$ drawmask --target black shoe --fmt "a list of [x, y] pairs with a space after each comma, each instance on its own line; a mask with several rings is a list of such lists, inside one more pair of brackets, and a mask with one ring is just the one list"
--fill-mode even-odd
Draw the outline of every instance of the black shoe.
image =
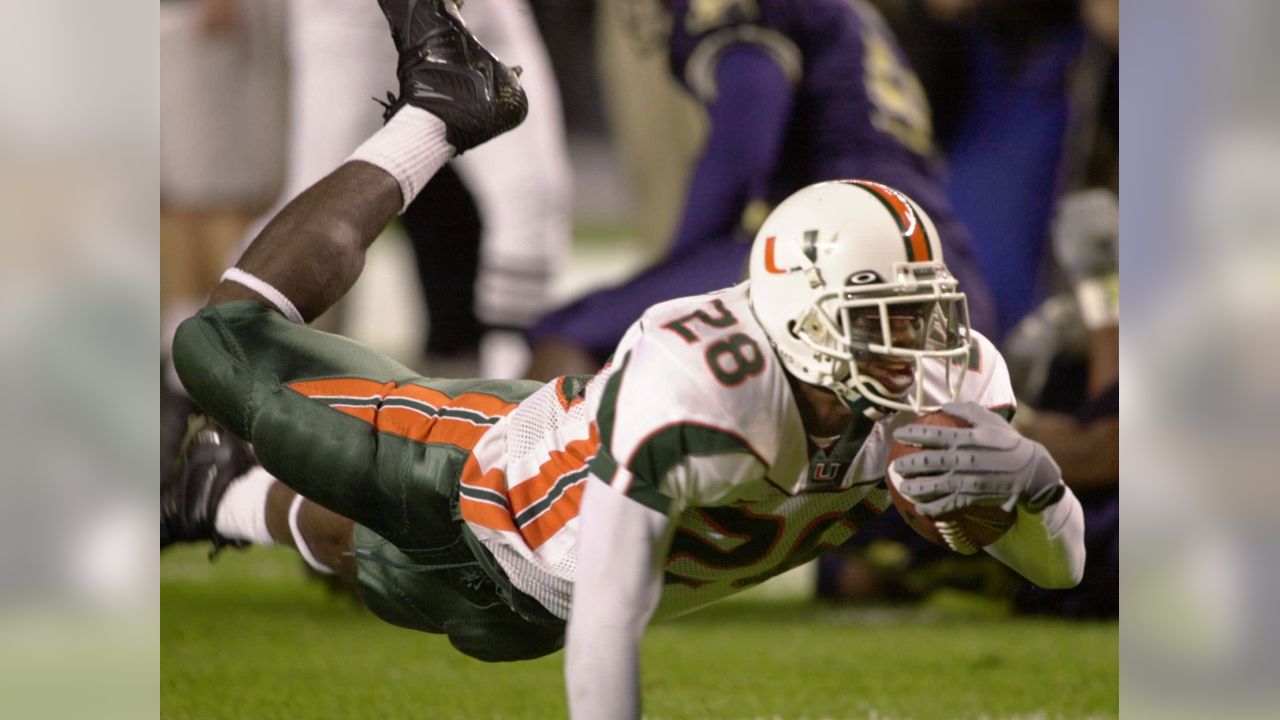
[[527, 115], [527, 98], [518, 81], [518, 72], [503, 64], [478, 42], [459, 17], [453, 0], [378, 0], [388, 21], [399, 58], [397, 74], [400, 84], [400, 98], [389, 93], [384, 120], [388, 120], [406, 104], [426, 110], [442, 120], [447, 128], [446, 138], [459, 154], [519, 125]]
[[250, 445], [203, 415], [192, 415], [173, 466], [162, 480], [161, 493], [161, 548], [180, 542], [212, 541], [211, 557], [225, 546], [243, 547], [249, 543], [223, 537], [215, 531], [215, 518], [218, 505], [232, 481], [246, 472], [257, 463]]

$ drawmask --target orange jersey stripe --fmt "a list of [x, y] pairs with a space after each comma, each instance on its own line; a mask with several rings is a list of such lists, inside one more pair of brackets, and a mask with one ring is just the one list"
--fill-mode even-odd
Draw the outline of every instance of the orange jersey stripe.
[[[481, 420], [510, 413], [518, 405], [484, 393], [465, 393], [453, 398], [432, 389], [410, 384], [399, 386], [393, 382], [384, 383], [362, 378], [331, 378], [293, 382], [289, 387], [309, 397], [327, 399], [331, 407], [371, 424], [378, 430], [420, 442], [434, 442], [454, 444], [467, 449], [471, 449], [491, 426]], [[409, 398], [430, 407], [418, 408], [383, 404], [397, 398]], [[475, 422], [463, 417], [443, 416], [435, 413], [451, 410], [462, 410], [474, 415]], [[352, 398], [351, 404], [344, 404], [340, 398]]]
[[467, 457], [460, 480], [462, 485], [492, 491], [505, 497], [509, 496], [506, 485], [505, 475], [501, 469], [492, 469], [486, 473], [481, 474], [478, 461], [473, 457]]
[[500, 469], [493, 469], [486, 473], [481, 473], [479, 462], [474, 456], [469, 456], [465, 462], [460, 479], [459, 507], [463, 519], [480, 526], [507, 532], [517, 532], [513, 517], [509, 510], [491, 503], [467, 497], [465, 488], [478, 488], [496, 495], [505, 500], [507, 495], [505, 476]]
[[500, 531], [513, 532], [517, 530], [509, 513], [504, 509], [492, 504], [471, 499], [464, 496], [459, 497], [459, 507], [463, 519], [480, 526]]
[[[359, 378], [334, 378], [319, 380], [301, 381], [290, 383], [289, 387], [308, 397], [344, 397], [368, 399], [371, 403], [378, 400], [395, 387], [395, 383], [385, 383]], [[333, 408], [372, 425], [376, 422], [377, 406], [372, 404], [351, 404], [329, 403]]]
[[587, 480], [584, 480], [565, 491], [548, 510], [521, 528], [520, 532], [530, 548], [535, 550], [556, 534], [571, 520], [578, 515], [582, 496]]
[[498, 416], [505, 415], [512, 411], [518, 404], [504, 401], [495, 396], [484, 393], [470, 392], [464, 393], [452, 398], [436, 390], [413, 384], [406, 384], [398, 387], [397, 394], [410, 398], [423, 401], [437, 407], [448, 407], [468, 409], [486, 416]]
[[381, 382], [360, 378], [333, 378], [329, 379], [299, 381], [288, 384], [289, 387], [309, 397], [326, 396], [381, 397], [393, 391], [397, 387], [394, 382]]
[[589, 459], [595, 455], [600, 445], [600, 439], [597, 430], [593, 423], [588, 437], [570, 442], [563, 450], [552, 451], [547, 459], [540, 467], [536, 475], [510, 489], [513, 513], [518, 514], [545, 497], [559, 479], [566, 474], [584, 467]]
[[433, 417], [406, 407], [391, 406], [382, 408], [377, 415], [376, 424], [377, 429], [420, 442], [434, 442], [455, 444], [467, 449], [471, 449], [491, 426], [477, 425], [464, 421], [448, 418]]

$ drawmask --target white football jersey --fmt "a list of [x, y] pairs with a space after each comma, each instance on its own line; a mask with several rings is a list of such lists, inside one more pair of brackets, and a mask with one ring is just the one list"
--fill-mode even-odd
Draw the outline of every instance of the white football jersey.
[[[527, 398], [479, 441], [464, 471], [460, 491], [461, 515], [519, 588], [567, 620], [575, 565], [579, 507], [585, 484], [592, 476], [631, 498], [677, 519], [665, 564], [665, 587], [656, 618], [678, 615], [754, 585], [840, 545], [891, 504], [884, 480], [891, 430], [915, 418], [904, 411], [877, 422], [858, 422], [827, 448], [817, 448], [806, 435], [788, 379], [748, 305], [746, 283], [715, 293], [673, 300], [654, 306], [627, 332], [610, 364], [594, 378], [558, 378]], [[957, 399], [1011, 410], [1014, 399], [1003, 360], [988, 339], [974, 333], [973, 354]], [[927, 387], [942, 387], [927, 369]]]

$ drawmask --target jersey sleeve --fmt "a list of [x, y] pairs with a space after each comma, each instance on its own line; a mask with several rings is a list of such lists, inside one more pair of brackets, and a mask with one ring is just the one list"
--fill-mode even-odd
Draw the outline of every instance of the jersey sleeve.
[[1012, 388], [1008, 367], [1003, 357], [992, 342], [980, 333], [974, 332], [968, 370], [956, 399], [962, 402], [968, 401], [978, 403], [1010, 420], [1016, 412], [1017, 401]]
[[616, 368], [602, 389], [596, 418], [601, 447], [592, 463], [592, 474], [629, 498], [670, 516], [691, 505], [717, 505], [732, 502], [738, 479], [762, 472], [765, 465], [722, 396], [727, 388], [720, 384], [696, 348], [683, 346], [675, 331], [653, 326], [640, 331], [637, 340], [615, 358]]
[[795, 42], [771, 24], [766, 16], [769, 0], [678, 0], [673, 7], [673, 24], [670, 45], [670, 60], [674, 75], [704, 104], [709, 104], [717, 95], [717, 66], [722, 55], [733, 47], [752, 46], [762, 50], [793, 84], [799, 83], [803, 72], [803, 56]]

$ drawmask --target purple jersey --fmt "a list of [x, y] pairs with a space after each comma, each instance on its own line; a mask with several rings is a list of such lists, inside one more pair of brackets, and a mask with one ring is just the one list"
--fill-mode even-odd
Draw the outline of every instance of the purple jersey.
[[893, 186], [920, 202], [939, 225], [950, 215], [933, 155], [929, 108], [922, 88], [882, 18], [862, 0], [676, 0], [669, 54], [672, 72], [695, 96], [708, 105], [714, 95], [715, 64], [726, 50], [744, 44], [761, 47], [785, 72], [794, 85], [793, 106], [780, 157], [768, 182], [767, 199], [775, 203], [800, 188], [818, 181], [840, 178], [868, 178]]
[[657, 264], [623, 285], [591, 294], [543, 318], [531, 331], [532, 340], [555, 337], [571, 341], [603, 358], [610, 353], [627, 326], [651, 305], [679, 296], [723, 288], [742, 278], [751, 235], [767, 209], [802, 187], [823, 180], [864, 177], [893, 186], [915, 199], [932, 217], [940, 233], [946, 261], [968, 295], [973, 326], [982, 331], [995, 322], [990, 297], [970, 251], [967, 233], [949, 206], [933, 154], [931, 121], [923, 90], [880, 15], [862, 0], [677, 0], [672, 4], [671, 71], [707, 109], [711, 126], [706, 145], [691, 178], [685, 211], [669, 253]]

